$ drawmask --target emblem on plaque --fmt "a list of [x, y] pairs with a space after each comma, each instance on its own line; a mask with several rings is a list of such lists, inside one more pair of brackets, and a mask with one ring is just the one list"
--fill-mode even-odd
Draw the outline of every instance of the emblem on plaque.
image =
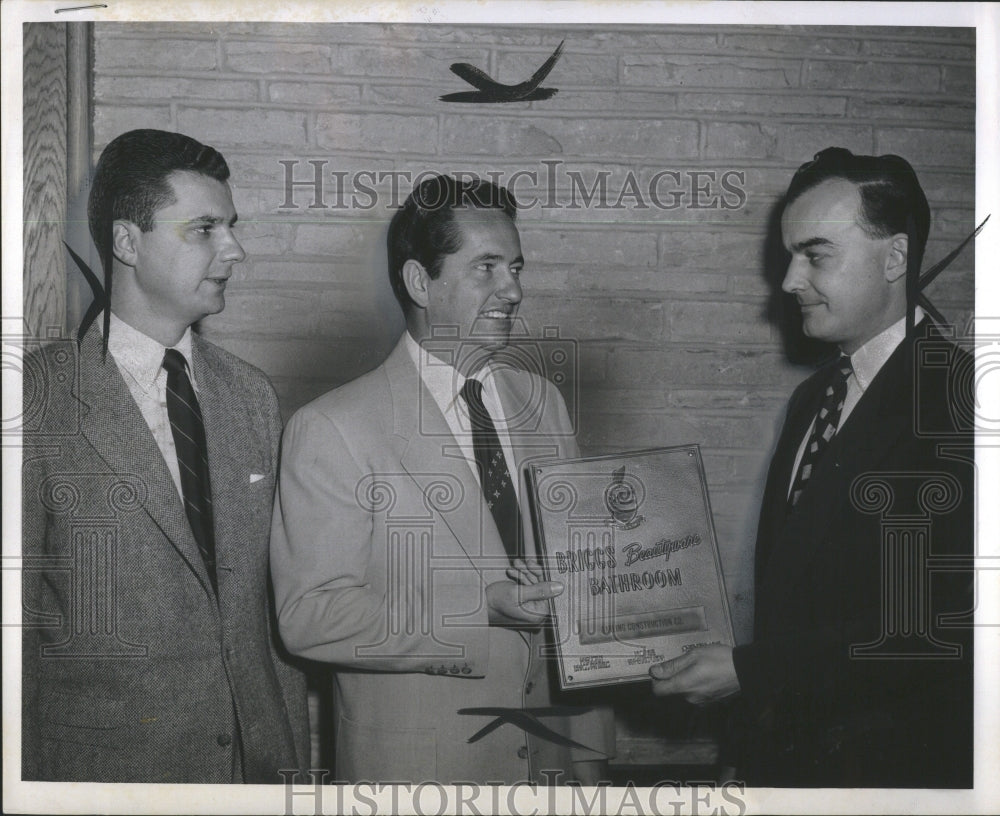
[[610, 523], [622, 529], [629, 530], [636, 528], [644, 521], [644, 517], [638, 514], [639, 503], [634, 486], [625, 479], [625, 465], [612, 472], [612, 481], [606, 488], [604, 494], [605, 504], [611, 516]]

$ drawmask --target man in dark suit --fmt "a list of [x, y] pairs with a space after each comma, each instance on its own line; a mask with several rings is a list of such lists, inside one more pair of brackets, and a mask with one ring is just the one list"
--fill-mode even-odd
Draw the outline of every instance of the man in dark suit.
[[972, 642], [970, 620], [972, 601], [969, 559], [973, 551], [973, 490], [971, 418], [960, 409], [971, 405], [969, 357], [940, 336], [916, 304], [920, 263], [931, 220], [926, 199], [910, 164], [897, 156], [856, 156], [841, 148], [829, 148], [798, 170], [787, 192], [781, 235], [791, 258], [782, 288], [799, 301], [805, 335], [837, 345], [840, 355], [795, 389], [771, 465], [761, 509], [755, 560], [755, 617], [753, 641], [736, 647], [708, 646], [651, 668], [655, 694], [680, 694], [696, 704], [738, 696], [733, 711], [733, 748], [738, 774], [750, 784], [770, 786], [967, 787], [972, 785]]
[[282, 655], [268, 589], [268, 539], [281, 424], [276, 397], [264, 373], [192, 333], [191, 324], [223, 309], [227, 279], [245, 254], [234, 233], [235, 216], [225, 160], [217, 151], [181, 134], [139, 129], [119, 136], [105, 148], [96, 169], [89, 201], [90, 229], [105, 270], [103, 331], [85, 321], [78, 340], [46, 345], [25, 369], [25, 393], [40, 401], [39, 418], [24, 434], [23, 497], [24, 612], [22, 777], [31, 780], [130, 782], [282, 783], [279, 771], [308, 765], [308, 727], [304, 678]]

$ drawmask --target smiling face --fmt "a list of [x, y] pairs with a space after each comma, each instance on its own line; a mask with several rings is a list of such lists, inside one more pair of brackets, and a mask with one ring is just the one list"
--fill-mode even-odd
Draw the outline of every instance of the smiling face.
[[861, 228], [860, 195], [854, 184], [843, 179], [829, 179], [806, 191], [787, 206], [782, 217], [783, 243], [792, 256], [781, 288], [796, 297], [802, 312], [804, 333], [810, 337], [838, 344], [843, 352], [850, 354], [905, 315], [906, 235], [872, 238]]
[[116, 268], [113, 292], [114, 310], [122, 319], [165, 345], [173, 345], [188, 327], [207, 315], [221, 312], [225, 305], [225, 288], [234, 264], [244, 260], [245, 254], [233, 231], [237, 216], [228, 184], [197, 173], [177, 170], [168, 177], [176, 201], [156, 211], [152, 230], [144, 233], [132, 222], [115, 222], [115, 256], [125, 265]]
[[454, 211], [455, 224], [461, 231], [461, 245], [458, 251], [444, 257], [439, 276], [434, 279], [425, 278], [425, 337], [437, 329], [440, 337], [445, 331], [463, 344], [463, 358], [467, 356], [465, 352], [477, 350], [494, 351], [506, 346], [522, 295], [519, 279], [523, 260], [518, 232], [514, 223], [502, 210], [490, 208], [467, 208]]

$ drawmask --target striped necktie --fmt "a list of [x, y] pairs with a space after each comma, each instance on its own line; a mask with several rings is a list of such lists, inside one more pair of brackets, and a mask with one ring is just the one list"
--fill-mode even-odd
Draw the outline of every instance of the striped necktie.
[[850, 358], [845, 355], [841, 355], [838, 366], [827, 387], [799, 466], [795, 479], [788, 497], [788, 509], [794, 507], [798, 501], [815, 468], [837, 431], [847, 392], [847, 382], [852, 370]]
[[187, 364], [183, 355], [175, 349], [166, 349], [162, 366], [167, 372], [167, 409], [178, 460], [185, 509], [193, 534], [203, 558], [213, 587], [217, 591], [216, 561], [212, 499], [205, 431], [201, 411], [187, 369]]

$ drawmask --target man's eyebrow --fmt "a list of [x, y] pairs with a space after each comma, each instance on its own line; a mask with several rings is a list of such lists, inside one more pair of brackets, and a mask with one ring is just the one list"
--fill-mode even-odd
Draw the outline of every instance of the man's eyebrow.
[[805, 249], [817, 246], [832, 246], [833, 242], [826, 238], [820, 237], [815, 237], [793, 244], [791, 248], [792, 252], [799, 252]]
[[[186, 223], [190, 225], [197, 224], [208, 224], [213, 225], [226, 223], [226, 219], [220, 216], [206, 215], [201, 215], [188, 220]], [[238, 221], [238, 215], [234, 215], [227, 223], [231, 227]]]
[[[471, 262], [474, 264], [486, 261], [503, 261], [503, 256], [499, 254], [487, 252], [473, 258]], [[524, 265], [524, 260], [522, 255], [518, 255], [510, 261], [511, 265], [517, 264]]]

